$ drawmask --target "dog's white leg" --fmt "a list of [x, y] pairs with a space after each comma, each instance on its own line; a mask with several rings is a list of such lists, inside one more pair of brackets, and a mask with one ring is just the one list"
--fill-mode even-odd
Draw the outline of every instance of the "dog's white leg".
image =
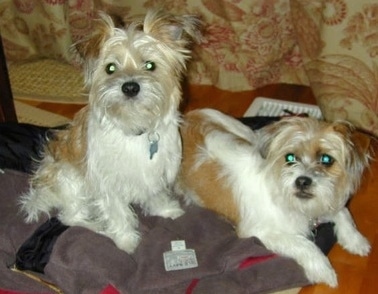
[[264, 244], [267, 248], [277, 253], [294, 259], [304, 270], [309, 281], [313, 283], [325, 283], [332, 287], [336, 287], [338, 283], [336, 273], [332, 267], [328, 259], [320, 250], [316, 245], [305, 237], [300, 235], [291, 235], [282, 233], [265, 232], [267, 233], [261, 235], [255, 234]]
[[170, 218], [175, 219], [184, 214], [184, 211], [180, 207], [179, 201], [172, 199], [173, 197], [169, 195], [169, 191], [164, 190], [148, 198], [148, 200], [141, 204], [142, 207], [148, 215], [160, 216], [166, 218]]
[[129, 227], [131, 228], [125, 230], [122, 234], [122, 232], [110, 232], [106, 231], [102, 233], [112, 239], [118, 248], [130, 254], [132, 254], [135, 250], [139, 244], [140, 242], [141, 237], [138, 231], [134, 228]]
[[343, 248], [351, 253], [360, 255], [365, 256], [369, 254], [371, 248], [368, 240], [358, 231], [350, 214], [347, 208], [344, 208], [336, 214], [334, 218], [335, 226], [335, 231], [337, 238], [338, 242]]
[[104, 211], [104, 216], [107, 220], [104, 224], [104, 230], [99, 233], [107, 236], [113, 240], [118, 248], [125, 251], [130, 254], [134, 252], [139, 243], [141, 238], [139, 233], [137, 229], [138, 223], [137, 217], [132, 209], [129, 205], [125, 204], [117, 203], [117, 205], [113, 205]]

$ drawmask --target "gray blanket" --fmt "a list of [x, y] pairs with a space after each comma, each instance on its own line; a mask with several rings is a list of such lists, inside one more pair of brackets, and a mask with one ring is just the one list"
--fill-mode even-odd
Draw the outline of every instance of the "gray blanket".
[[[265, 293], [307, 285], [308, 283], [301, 268], [292, 260], [272, 254], [255, 238], [239, 239], [230, 224], [213, 213], [202, 208], [189, 206], [183, 216], [175, 220], [140, 215], [140, 230], [143, 236], [142, 241], [134, 254], [130, 255], [118, 249], [110, 239], [80, 227], [70, 227], [60, 235], [55, 244], [44, 274], [32, 274], [60, 288], [65, 293], [107, 293], [107, 289], [112, 289], [112, 293], [138, 293], [142, 294], [171, 293], [218, 293]], [[54, 293], [51, 289], [25, 275], [9, 270], [15, 261], [15, 253], [21, 245], [46, 219], [34, 224], [25, 224], [17, 208], [17, 197], [28, 188], [28, 175], [14, 170], [5, 170], [0, 176], [0, 289], [31, 293]], [[170, 250], [171, 240], [185, 240], [187, 247], [195, 250], [199, 265], [195, 268], [168, 272], [164, 270], [163, 253]]]

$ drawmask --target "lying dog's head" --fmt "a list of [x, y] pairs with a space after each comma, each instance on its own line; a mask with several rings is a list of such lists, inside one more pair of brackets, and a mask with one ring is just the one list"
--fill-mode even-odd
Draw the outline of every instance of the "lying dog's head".
[[277, 191], [276, 195], [280, 195], [278, 201], [282, 201], [283, 205], [287, 205], [300, 210], [312, 217], [318, 217], [338, 210], [345, 205], [351, 194], [354, 193], [359, 184], [362, 173], [368, 162], [369, 137], [355, 130], [349, 123], [343, 122], [328, 123], [310, 118], [293, 117], [284, 119], [261, 130], [261, 154], [267, 161], [265, 168], [272, 182], [271, 184], [276, 186]]

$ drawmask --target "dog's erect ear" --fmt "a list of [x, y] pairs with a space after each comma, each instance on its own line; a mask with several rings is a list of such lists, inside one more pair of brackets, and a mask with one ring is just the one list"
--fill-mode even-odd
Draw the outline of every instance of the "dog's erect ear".
[[266, 126], [265, 126], [258, 130], [260, 134], [259, 139], [258, 143], [257, 141], [259, 151], [261, 155], [264, 159], [266, 159], [270, 151], [272, 142], [275, 137], [275, 135], [279, 130], [280, 126], [279, 128], [278, 122], [273, 122]]
[[143, 27], [144, 32], [165, 43], [174, 47], [180, 46], [178, 47], [186, 48], [194, 41], [199, 43], [201, 39], [200, 26], [201, 28], [201, 22], [198, 17], [191, 15], [176, 16], [161, 10], [151, 10], [147, 12], [144, 22]]
[[82, 61], [98, 57], [103, 44], [113, 33], [114, 25], [112, 18], [108, 15], [103, 12], [98, 12], [98, 18], [94, 21], [93, 26], [93, 30], [91, 34], [85, 38], [81, 40], [74, 45], [77, 52]]

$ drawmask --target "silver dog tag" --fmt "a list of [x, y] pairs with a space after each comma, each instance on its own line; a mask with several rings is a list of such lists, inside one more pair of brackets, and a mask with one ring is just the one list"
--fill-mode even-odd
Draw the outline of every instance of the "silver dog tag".
[[158, 133], [156, 132], [152, 133], [151, 132], [148, 136], [149, 141], [150, 145], [149, 150], [150, 155], [150, 159], [151, 161], [154, 155], [154, 154], [158, 152], [158, 143], [160, 139], [160, 137]]
[[158, 142], [156, 141], [152, 142], [150, 142], [150, 160], [152, 159], [154, 154], [157, 153], [158, 149]]

